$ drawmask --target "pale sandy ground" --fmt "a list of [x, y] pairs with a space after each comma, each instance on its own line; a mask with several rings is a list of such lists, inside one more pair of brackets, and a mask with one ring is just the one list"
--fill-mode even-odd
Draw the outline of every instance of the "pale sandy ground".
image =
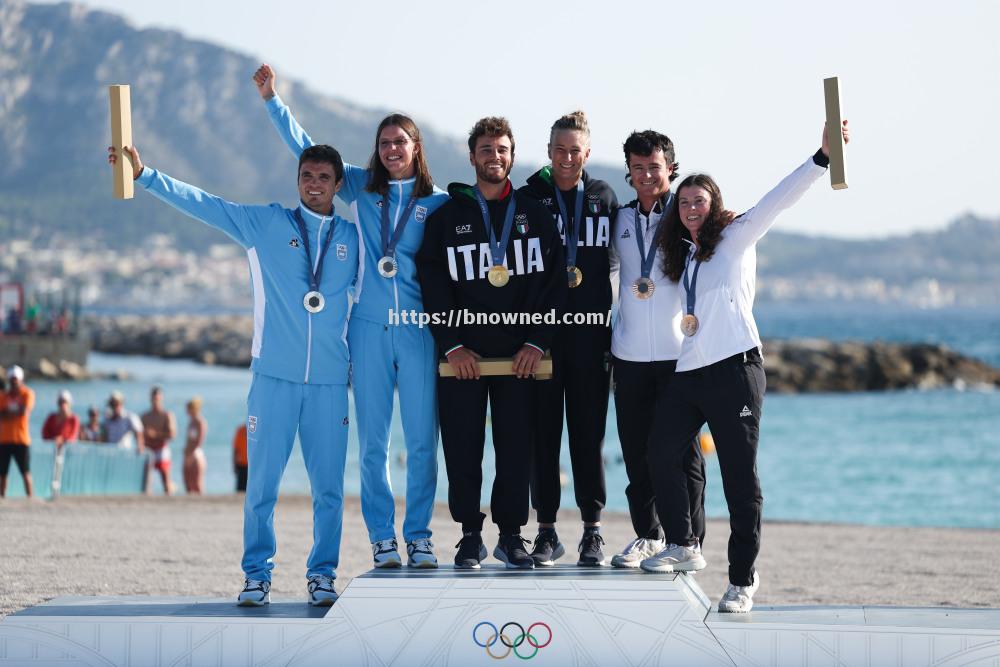
[[[65, 498], [55, 502], [15, 500], [0, 501], [0, 616], [59, 595], [170, 595], [234, 597], [243, 583], [239, 565], [241, 553], [242, 497], [214, 496], [202, 498]], [[766, 522], [758, 566], [763, 584], [756, 598], [758, 604], [910, 605], [915, 606], [1000, 607], [1000, 531], [926, 528], [886, 528], [843, 525]], [[278, 547], [272, 593], [273, 597], [304, 597], [305, 559], [312, 541], [311, 507], [307, 497], [282, 497], [276, 512]], [[337, 588], [342, 591], [352, 577], [371, 568], [370, 550], [357, 499], [348, 500]], [[710, 567], [696, 576], [705, 593], [716, 602], [725, 589], [728, 522], [710, 521], [705, 553]], [[437, 506], [432, 527], [437, 551], [442, 563], [451, 563], [460, 533], [444, 506]], [[625, 515], [606, 514], [603, 529], [609, 556], [632, 538], [631, 527]], [[581, 531], [574, 512], [560, 514], [560, 536], [572, 553]], [[496, 541], [492, 525], [483, 535], [491, 552]], [[533, 523], [524, 530], [534, 536]]]

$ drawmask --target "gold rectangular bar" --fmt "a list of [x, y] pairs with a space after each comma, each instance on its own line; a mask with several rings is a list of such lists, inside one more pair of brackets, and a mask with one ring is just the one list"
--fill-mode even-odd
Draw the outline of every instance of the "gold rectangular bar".
[[132, 146], [132, 128], [130, 102], [130, 85], [110, 85], [109, 89], [112, 145], [115, 149], [118, 159], [113, 169], [114, 177], [113, 194], [116, 199], [131, 199], [134, 195], [133, 164], [130, 155], [123, 150], [123, 146]]
[[824, 88], [826, 112], [826, 129], [829, 148], [830, 163], [829, 168], [832, 188], [836, 190], [844, 189], [848, 187], [846, 175], [845, 148], [842, 133], [842, 122], [839, 77], [831, 77], [824, 79]]
[[[477, 360], [481, 376], [498, 376], [513, 375], [512, 365], [514, 361], [510, 358], [485, 358]], [[552, 378], [552, 361], [550, 357], [543, 357], [539, 362], [534, 378], [538, 380], [547, 380]], [[439, 363], [439, 376], [444, 377], [455, 377], [454, 371], [447, 361]]]

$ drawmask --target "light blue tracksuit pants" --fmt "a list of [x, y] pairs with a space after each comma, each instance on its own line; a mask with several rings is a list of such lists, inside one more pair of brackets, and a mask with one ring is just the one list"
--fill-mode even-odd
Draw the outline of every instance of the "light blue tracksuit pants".
[[353, 317], [349, 322], [348, 339], [351, 357], [353, 387], [360, 445], [361, 489], [361, 507], [371, 542], [392, 538], [395, 534], [395, 504], [390, 483], [388, 454], [394, 397], [394, 389], [398, 387], [401, 418], [406, 448], [406, 514], [403, 526], [404, 541], [431, 537], [430, 525], [437, 482], [437, 452], [438, 430], [436, 403], [436, 357], [434, 341], [429, 330], [415, 325], [390, 326]]
[[347, 385], [316, 385], [290, 382], [255, 373], [248, 396], [248, 479], [244, 510], [244, 550], [242, 568], [247, 578], [270, 581], [276, 547], [273, 518], [281, 480], [298, 430], [303, 457], [310, 481], [313, 502], [314, 542], [307, 561], [307, 576], [316, 575], [336, 576], [343, 521], [343, 484], [349, 424]]

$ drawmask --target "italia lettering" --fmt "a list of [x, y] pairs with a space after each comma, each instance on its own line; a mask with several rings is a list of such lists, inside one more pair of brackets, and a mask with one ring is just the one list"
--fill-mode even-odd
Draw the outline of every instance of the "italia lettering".
[[[578, 247], [605, 247], [609, 246], [610, 240], [610, 221], [608, 217], [604, 216], [597, 218], [585, 216], [586, 226], [585, 233], [581, 235], [578, 240]], [[565, 245], [565, 229], [560, 216], [556, 215], [557, 223], [563, 244]]]
[[[478, 279], [485, 280], [492, 265], [492, 259], [488, 243], [446, 247], [449, 270], [453, 282], [462, 279], [470, 281]], [[511, 251], [504, 257], [503, 265], [509, 269], [512, 275], [523, 275], [545, 271], [543, 256], [539, 239], [535, 237], [524, 239], [514, 239], [511, 245]], [[513, 268], [511, 264], [510, 259], [513, 259]]]

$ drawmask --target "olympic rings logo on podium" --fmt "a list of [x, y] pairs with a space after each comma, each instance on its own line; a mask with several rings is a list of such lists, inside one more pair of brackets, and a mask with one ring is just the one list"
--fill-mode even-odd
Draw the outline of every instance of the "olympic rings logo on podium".
[[[488, 621], [481, 621], [473, 629], [473, 640], [476, 645], [484, 648], [490, 657], [498, 660], [506, 658], [513, 652], [516, 657], [525, 660], [535, 657], [539, 649], [547, 647], [552, 641], [553, 637], [551, 628], [545, 622], [536, 622], [532, 624], [525, 630], [521, 624], [512, 621], [506, 623], [498, 629], [496, 625]], [[548, 633], [548, 638], [543, 642], [539, 642], [537, 637], [531, 633], [536, 628], [544, 628]], [[534, 650], [530, 653], [522, 654], [519, 650], [525, 642]], [[517, 628], [518, 633], [513, 640], [505, 631], [511, 627]], [[506, 652], [494, 653], [493, 648], [498, 642], [506, 648]], [[490, 629], [482, 633], [478, 631], [484, 627]], [[482, 635], [486, 635], [485, 641], [481, 640]], [[492, 634], [487, 634], [491, 630]]]

